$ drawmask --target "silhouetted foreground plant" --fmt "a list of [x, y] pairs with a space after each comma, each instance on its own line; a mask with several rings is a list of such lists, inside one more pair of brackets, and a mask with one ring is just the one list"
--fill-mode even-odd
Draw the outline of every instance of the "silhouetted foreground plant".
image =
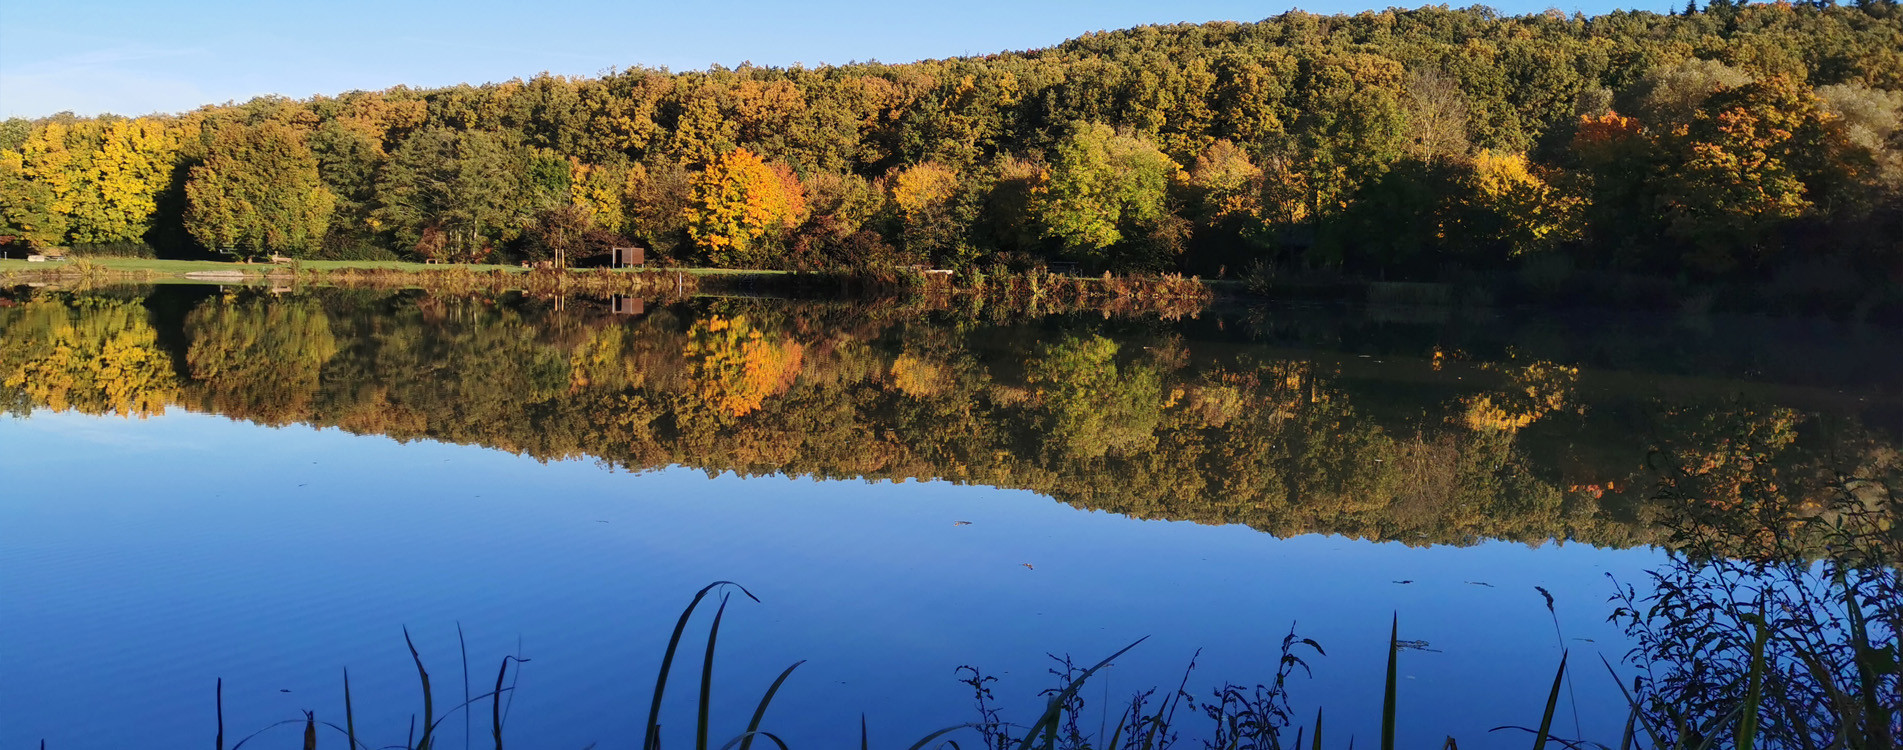
[[[1176, 689], [1158, 700], [1156, 688], [1137, 693], [1119, 712], [1117, 725], [1107, 738], [1091, 736], [1080, 727], [1086, 705], [1081, 690], [1093, 676], [1148, 639], [1143, 637], [1087, 668], [1078, 668], [1068, 657], [1056, 658], [1063, 668], [1050, 670], [1060, 684], [1042, 692], [1046, 708], [1029, 724], [1010, 723], [1002, 719], [987, 684], [994, 680], [973, 667], [959, 667], [976, 698], [979, 720], [940, 729], [919, 739], [908, 750], [957, 746], [960, 731], [974, 732], [989, 750], [1159, 750], [1173, 746], [1180, 737], [1179, 710], [1186, 719], [1199, 714], [1214, 725], [1203, 746], [1236, 750], [1279, 750], [1292, 720], [1287, 681], [1297, 668], [1310, 669], [1297, 649], [1325, 653], [1316, 641], [1298, 636], [1292, 628], [1282, 643], [1273, 681], [1249, 687], [1227, 684], [1212, 692], [1209, 702], [1200, 702], [1186, 689], [1194, 658]], [[788, 746], [780, 737], [761, 728], [767, 710], [787, 679], [804, 661], [795, 662], [780, 673], [761, 696], [744, 729], [716, 746], [711, 721], [714, 662], [721, 624], [734, 592], [757, 602], [758, 598], [739, 584], [721, 580], [699, 590], [683, 610], [671, 634], [659, 668], [644, 729], [642, 749], [657, 750], [663, 747], [661, 709], [682, 640], [698, 607], [713, 593], [720, 600], [710, 624], [702, 661], [692, 747], [698, 750], [748, 750], [758, 738], [783, 749]], [[491, 704], [491, 738], [497, 750], [504, 748], [505, 696], [512, 694], [509, 665], [529, 661], [513, 655], [502, 658], [493, 690], [469, 697], [437, 716], [430, 673], [406, 628], [403, 635], [417, 671], [422, 701], [421, 714], [412, 714], [404, 743], [385, 747], [426, 750], [436, 746], [438, 728], [460, 710], [465, 713], [485, 700]], [[372, 748], [358, 738], [347, 669], [344, 673], [344, 725], [317, 719], [314, 712], [266, 725], [230, 746], [235, 750], [279, 728], [303, 726], [304, 748], [315, 749], [320, 727], [344, 734], [350, 750]], [[1399, 647], [1397, 617], [1390, 637], [1387, 694], [1383, 717], [1383, 748], [1394, 748], [1395, 681]], [[225, 750], [222, 679], [217, 683], [217, 750]], [[1558, 676], [1538, 735], [1546, 738], [1559, 684]], [[1322, 715], [1317, 712], [1310, 748], [1320, 748]], [[1300, 747], [1308, 727], [1299, 727], [1292, 748]], [[863, 715], [860, 747], [870, 747]], [[468, 693], [467, 656], [464, 650], [464, 691]]]
[[[1893, 748], [1903, 732], [1903, 678], [1899, 673], [1899, 633], [1903, 624], [1903, 589], [1899, 589], [1898, 563], [1903, 561], [1889, 484], [1880, 478], [1839, 478], [1828, 487], [1823, 512], [1795, 524], [1779, 518], [1777, 533], [1750, 535], [1772, 541], [1751, 558], [1737, 559], [1723, 554], [1736, 546], [1736, 535], [1705, 524], [1685, 524], [1667, 565], [1650, 572], [1652, 592], [1642, 596], [1629, 584], [1614, 597], [1613, 621], [1623, 623], [1636, 645], [1626, 660], [1640, 670], [1632, 679], [1633, 724], [1658, 748], [1778, 748], [1870, 750]], [[1820, 560], [1805, 552], [1820, 538], [1826, 554]]]
[[[993, 705], [994, 697], [986, 684], [994, 680], [970, 666], [960, 667], [964, 683], [973, 688], [980, 720], [972, 725], [989, 750], [1164, 750], [1175, 746], [1188, 726], [1178, 722], [1179, 709], [1186, 713], [1181, 722], [1193, 722], [1197, 716], [1213, 723], [1199, 741], [1205, 750], [1322, 750], [1325, 709], [1318, 708], [1312, 724], [1296, 726], [1289, 701], [1288, 679], [1296, 668], [1309, 669], [1297, 649], [1312, 649], [1317, 654], [1325, 654], [1317, 642], [1299, 636], [1292, 629], [1282, 642], [1273, 681], [1248, 687], [1228, 683], [1214, 690], [1205, 703], [1186, 690], [1190, 671], [1196, 667], [1194, 656], [1178, 688], [1158, 701], [1155, 688], [1136, 693], [1119, 710], [1115, 727], [1107, 735], [1086, 733], [1079, 728], [1085, 706], [1079, 689], [1086, 679], [1138, 644], [1133, 644], [1088, 670], [1077, 670], [1068, 658], [1053, 657], [1064, 668], [1050, 670], [1059, 680], [1059, 686], [1043, 692], [1048, 700], [1046, 711], [1031, 725], [1006, 722]], [[1397, 747], [1399, 653], [1402, 649], [1397, 614], [1391, 627], [1378, 748], [1390, 750]], [[1534, 735], [1532, 748], [1540, 750], [1550, 742], [1570, 747], [1602, 745], [1554, 737], [1552, 726], [1566, 672], [1567, 656], [1563, 654], [1537, 728], [1505, 726], [1493, 730], [1518, 729]], [[1449, 736], [1443, 747], [1458, 748], [1455, 739]], [[1355, 747], [1354, 736], [1344, 746]]]
[[[1613, 619], [1627, 622], [1641, 643], [1628, 658], [1646, 670], [1626, 693], [1631, 706], [1619, 750], [1802, 748], [1806, 750], [1874, 750], [1893, 747], [1897, 720], [1896, 568], [1872, 570], [1840, 561], [1779, 567], [1764, 563], [1695, 563], [1677, 555], [1671, 568], [1653, 573], [1661, 590], [1642, 599], [1628, 586]], [[961, 681], [973, 689], [978, 719], [928, 733], [907, 749], [960, 748], [958, 740], [975, 733], [986, 750], [1168, 750], [1203, 720], [1211, 722], [1199, 740], [1204, 750], [1314, 750], [1357, 743], [1324, 744], [1324, 712], [1319, 707], [1311, 724], [1295, 724], [1287, 683], [1296, 670], [1310, 671], [1303, 654], [1326, 655], [1320, 644], [1291, 630], [1282, 640], [1273, 680], [1252, 686], [1225, 684], [1201, 701], [1187, 689], [1195, 655], [1174, 691], [1143, 690], [1115, 707], [1115, 727], [1109, 729], [1112, 705], [1103, 706], [1099, 731], [1085, 732], [1085, 683], [1148, 638], [1139, 639], [1086, 669], [1055, 655], [1057, 686], [1043, 691], [1044, 709], [1029, 724], [1007, 721], [995, 704], [989, 677], [973, 666], [960, 666]], [[720, 580], [698, 591], [680, 615], [662, 657], [643, 733], [642, 750], [662, 749], [661, 708], [683, 637], [697, 609], [711, 595], [719, 596], [701, 662], [692, 746], [696, 750], [749, 750], [757, 739], [787, 749], [781, 737], [762, 728], [768, 707], [802, 660], [785, 668], [764, 691], [744, 728], [717, 744], [711, 717], [714, 662], [721, 624], [734, 594], [760, 601], [739, 584]], [[502, 658], [492, 691], [469, 696], [466, 650], [464, 654], [464, 701], [437, 716], [431, 676], [406, 629], [404, 635], [419, 677], [422, 713], [412, 715], [405, 742], [378, 749], [431, 750], [445, 721], [488, 700], [493, 745], [503, 749], [511, 664], [528, 661], [514, 655]], [[303, 748], [315, 750], [321, 728], [345, 735], [349, 750], [372, 750], [357, 736], [348, 671], [344, 672], [344, 725], [318, 719], [314, 712], [266, 725], [229, 746], [235, 750], [279, 728], [303, 726]], [[1553, 725], [1570, 656], [1563, 652], [1536, 727], [1510, 725], [1493, 728], [1531, 733], [1533, 750], [1555, 746], [1612, 750], [1608, 743], [1555, 737]], [[1391, 623], [1378, 748], [1398, 748], [1399, 614]], [[217, 686], [217, 750], [226, 750], [221, 679]], [[870, 750], [869, 734], [862, 714], [859, 746]], [[1456, 738], [1446, 737], [1442, 750], [1458, 750]], [[1889, 554], [1880, 548], [1865, 548], [1864, 554]]]

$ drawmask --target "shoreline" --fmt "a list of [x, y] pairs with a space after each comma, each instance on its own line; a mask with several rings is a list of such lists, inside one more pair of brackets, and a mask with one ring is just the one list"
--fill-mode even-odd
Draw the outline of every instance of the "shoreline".
[[1087, 310], [1120, 315], [1148, 313], [1170, 318], [1200, 315], [1216, 301], [1218, 284], [1174, 275], [1074, 276], [1037, 271], [993, 275], [978, 271], [956, 274], [906, 269], [822, 271], [817, 272], [719, 268], [533, 269], [517, 266], [361, 261], [305, 261], [273, 265], [207, 261], [104, 258], [32, 263], [0, 259], [0, 285], [63, 286], [105, 284], [187, 284], [269, 286], [274, 291], [292, 291], [301, 286], [396, 290], [413, 289], [449, 294], [520, 292], [536, 296], [639, 296], [676, 299], [698, 296], [774, 296], [817, 299], [902, 299], [932, 307], [1002, 310], [1012, 315]]
[[1581, 272], [1561, 281], [1524, 279], [1515, 274], [1473, 274], [1442, 282], [1394, 281], [1322, 276], [1260, 279], [1207, 279], [1170, 274], [1082, 275], [1035, 270], [992, 273], [975, 269], [951, 273], [907, 268], [806, 271], [696, 267], [536, 269], [512, 265], [435, 264], [395, 261], [300, 261], [284, 264], [128, 258], [81, 258], [46, 262], [0, 259], [0, 285], [139, 284], [269, 285], [280, 288], [306, 285], [461, 293], [518, 291], [536, 295], [636, 295], [677, 298], [704, 295], [777, 296], [820, 299], [922, 297], [950, 306], [970, 306], [974, 300], [1023, 312], [1099, 308], [1123, 313], [1154, 312], [1169, 317], [1193, 316], [1219, 305], [1253, 305], [1282, 302], [1340, 304], [1405, 311], [1532, 309], [1567, 312], [1638, 311], [1684, 315], [1747, 314], [1869, 323], [1903, 322], [1903, 290], [1877, 284], [1854, 290], [1824, 290], [1773, 283], [1708, 283], [1643, 275]]

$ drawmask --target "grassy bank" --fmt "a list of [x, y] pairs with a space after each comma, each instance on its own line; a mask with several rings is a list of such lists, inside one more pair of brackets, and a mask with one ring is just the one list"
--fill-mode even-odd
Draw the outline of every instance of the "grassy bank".
[[[243, 263], [227, 261], [126, 258], [99, 258], [36, 262], [15, 258], [0, 260], [0, 279], [16, 281], [38, 277], [57, 278], [92, 276], [108, 278], [127, 277], [142, 281], [171, 279], [190, 280], [187, 274], [237, 274], [258, 278], [286, 277], [313, 272], [325, 273], [341, 271], [408, 273], [421, 274], [453, 271], [504, 274], [528, 274], [532, 270], [518, 265], [481, 264], [429, 264], [405, 261], [340, 261], [306, 260], [291, 264]], [[709, 268], [667, 268], [663, 269], [593, 269], [577, 272], [627, 274], [658, 271], [677, 272], [695, 276], [778, 275], [786, 272]]]
[[104, 258], [32, 263], [20, 260], [0, 260], [0, 284], [38, 283], [68, 285], [127, 283], [164, 284], [240, 284], [301, 285], [383, 289], [420, 289], [449, 294], [521, 291], [537, 295], [639, 295], [665, 298], [700, 294], [829, 298], [913, 298], [934, 307], [1000, 311], [1015, 314], [1101, 309], [1107, 313], [1157, 313], [1171, 318], [1199, 313], [1214, 296], [1213, 286], [1198, 279], [1175, 276], [1070, 276], [1045, 272], [940, 274], [908, 269], [809, 272], [716, 268], [573, 269], [561, 271], [502, 265], [434, 264], [394, 261], [303, 261], [278, 265], [207, 261]]
[[18, 259], [0, 260], [0, 284], [295, 284], [386, 289], [414, 288], [447, 293], [522, 291], [537, 294], [739, 295], [829, 299], [904, 298], [941, 308], [1016, 315], [1094, 309], [1116, 314], [1155, 314], [1175, 318], [1195, 315], [1219, 298], [1252, 305], [1268, 301], [1304, 301], [1388, 308], [1453, 309], [1524, 308], [1647, 311], [1684, 314], [1753, 313], [1872, 322], [1903, 321], [1903, 293], [1878, 284], [1849, 295], [1786, 279], [1754, 283], [1712, 283], [1634, 274], [1468, 274], [1444, 283], [1380, 281], [1336, 275], [1254, 275], [1222, 280], [1159, 274], [1087, 275], [971, 268], [952, 274], [903, 267], [804, 271], [692, 267], [553, 271], [498, 264], [429, 264], [405, 261], [311, 260], [279, 265], [228, 261], [101, 257], [34, 263]]
[[695, 268], [663, 269], [580, 269], [564, 271], [484, 264], [429, 264], [399, 261], [301, 261], [289, 264], [239, 263], [226, 261], [101, 258], [32, 263], [17, 259], [0, 260], [0, 284], [87, 285], [125, 283], [156, 284], [268, 284], [274, 286], [304, 285], [383, 289], [417, 289], [450, 294], [515, 291], [541, 295], [601, 295], [634, 294], [654, 296], [692, 295], [703, 290], [702, 279], [718, 279], [717, 286], [780, 276], [785, 272]]

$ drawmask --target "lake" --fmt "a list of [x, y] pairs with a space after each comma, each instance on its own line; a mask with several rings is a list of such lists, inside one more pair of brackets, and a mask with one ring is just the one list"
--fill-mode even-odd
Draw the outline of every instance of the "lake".
[[[1394, 307], [1234, 306], [1185, 317], [1083, 311], [1057, 314], [887, 301], [734, 299], [648, 300], [166, 286], [78, 291], [0, 290], [0, 514], [0, 747], [207, 747], [223, 719], [226, 745], [264, 729], [247, 747], [297, 747], [305, 713], [343, 725], [346, 668], [357, 734], [371, 747], [404, 743], [423, 704], [406, 631], [432, 679], [438, 746], [491, 746], [491, 701], [444, 714], [491, 689], [510, 655], [505, 733], [512, 747], [638, 746], [668, 635], [695, 592], [714, 581], [736, 581], [720, 624], [711, 699], [714, 744], [739, 734], [768, 684], [798, 660], [762, 723], [792, 747], [839, 746], [865, 729], [874, 747], [907, 747], [935, 729], [981, 720], [965, 665], [977, 667], [1008, 721], [1033, 722], [1067, 657], [1080, 670], [1146, 637], [1080, 689], [1082, 731], [1107, 733], [1132, 695], [1156, 687], [1151, 707], [1181, 686], [1203, 702], [1221, 685], [1273, 683], [1290, 630], [1327, 653], [1298, 642], [1285, 705], [1301, 727], [1324, 709], [1330, 741], [1377, 747], [1391, 630], [1396, 626], [1400, 746], [1522, 747], [1539, 719], [1563, 651], [1572, 663], [1554, 731], [1617, 745], [1628, 704], [1598, 658], [1619, 666], [1635, 642], [1608, 599], [1629, 583], [1643, 594], [1698, 506], [1701, 529], [1751, 515], [1754, 488], [1770, 486], [1790, 518], [1820, 517], [1813, 478], [1837, 461], [1894, 472], [1903, 428], [1903, 336], [1891, 329], [1821, 321]], [[689, 745], [715, 599], [687, 626], [661, 718], [665, 745]], [[1179, 746], [1196, 746], [1214, 724], [1183, 707]], [[1742, 534], [1726, 554], [1750, 559], [1755, 537]]]

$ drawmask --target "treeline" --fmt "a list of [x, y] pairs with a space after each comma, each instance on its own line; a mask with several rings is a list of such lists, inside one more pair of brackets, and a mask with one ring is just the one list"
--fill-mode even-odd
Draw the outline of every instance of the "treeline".
[[1334, 17], [1292, 12], [1259, 22], [1160, 26], [1086, 35], [1049, 49], [897, 65], [621, 71], [590, 80], [547, 76], [476, 87], [355, 92], [300, 101], [269, 97], [172, 116], [17, 119], [0, 126], [0, 232], [23, 244], [100, 250], [126, 244], [324, 258], [421, 258], [451, 261], [536, 261], [632, 241], [671, 261], [728, 266], [800, 268], [1076, 264], [1087, 270], [1169, 270], [1212, 276], [1351, 276], [1435, 280], [1466, 272], [1520, 269], [1550, 275], [1582, 270], [1758, 280], [1780, 272], [1811, 285], [1900, 278], [1903, 258], [1903, 14], [1892, 1], [1845, 5], [1716, 3], [1681, 14], [1499, 16], [1486, 8], [1395, 10]]
[[1150, 518], [1245, 524], [1276, 534], [1330, 533], [1419, 544], [1566, 539], [1613, 547], [1662, 542], [1668, 534], [1651, 519], [1699, 508], [1706, 523], [1761, 528], [1754, 513], [1788, 521], [1812, 512], [1810, 490], [1849, 460], [1862, 478], [1902, 472], [1894, 438], [1853, 418], [1725, 397], [1580, 400], [1575, 369], [1537, 361], [1451, 362], [1440, 384], [1356, 383], [1312, 362], [1191, 345], [1168, 326], [1081, 316], [999, 325], [941, 313], [882, 315], [851, 307], [741, 303], [656, 307], [635, 319], [518, 299], [508, 302], [359, 292], [292, 298], [247, 294], [187, 297], [177, 292], [153, 297], [43, 293], [0, 299], [0, 386], [14, 407], [144, 416], [174, 406], [272, 425], [303, 423], [360, 433], [481, 445], [545, 459], [593, 457], [637, 471], [680, 465], [747, 476], [786, 474], [838, 479], [940, 480], [1033, 490], [1079, 506]]

